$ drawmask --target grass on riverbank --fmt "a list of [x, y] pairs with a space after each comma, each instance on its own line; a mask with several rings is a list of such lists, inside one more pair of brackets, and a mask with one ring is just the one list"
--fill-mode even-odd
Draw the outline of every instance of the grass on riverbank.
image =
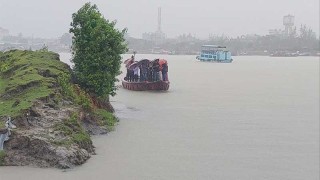
[[112, 131], [117, 122], [119, 121], [117, 117], [113, 116], [115, 115], [103, 109], [96, 109], [94, 112], [95, 115], [99, 125], [101, 126], [105, 126], [106, 127], [108, 131]]
[[55, 93], [55, 87], [57, 87], [57, 83], [56, 78], [63, 73], [69, 73], [69, 67], [59, 60], [59, 55], [55, 53], [46, 51], [28, 51], [12, 50], [4, 53], [0, 53], [0, 106], [1, 104], [0, 112], [0, 116], [10, 116], [14, 117], [19, 115], [24, 110], [30, 108], [36, 99], [47, 97]]
[[54, 129], [63, 133], [65, 136], [70, 137], [72, 137], [70, 139], [66, 139], [59, 141], [54, 141], [53, 143], [57, 145], [62, 145], [68, 147], [73, 143], [75, 143], [84, 148], [88, 146], [88, 144], [92, 144], [92, 142], [90, 138], [90, 136], [83, 128], [78, 120], [79, 119], [77, 114], [75, 112], [70, 118], [70, 119], [65, 120], [62, 122], [58, 124], [56, 124]]

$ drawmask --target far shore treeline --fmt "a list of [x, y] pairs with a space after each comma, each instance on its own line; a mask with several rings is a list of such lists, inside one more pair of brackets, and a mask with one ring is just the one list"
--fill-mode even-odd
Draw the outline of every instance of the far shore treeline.
[[[316, 55], [320, 53], [319, 48], [320, 41], [315, 32], [311, 28], [306, 25], [301, 25], [294, 28], [292, 32], [288, 35], [280, 34], [257, 35], [257, 34], [244, 35], [236, 37], [230, 37], [226, 35], [217, 35], [213, 32], [207, 39], [200, 39], [193, 35], [189, 34], [183, 34], [174, 38], [166, 38], [159, 42], [144, 39], [130, 36], [130, 32], [123, 34], [129, 50], [128, 53], [135, 51], [146, 54], [151, 53], [186, 54], [197, 54], [200, 50], [202, 45], [210, 44], [226, 46], [231, 52], [233, 56], [238, 55], [269, 55], [274, 52], [281, 51], [307, 53], [311, 55]], [[25, 37], [21, 34], [14, 36], [4, 36], [0, 41], [0, 50], [21, 49], [30, 49], [34, 50], [41, 49], [45, 43], [50, 50], [57, 52], [69, 52], [72, 44], [72, 35], [69, 33], [65, 33], [53, 41], [52, 39], [46, 39]]]
[[258, 35], [256, 34], [244, 35], [236, 37], [230, 37], [226, 35], [215, 35], [211, 35], [206, 39], [200, 39], [190, 34], [184, 34], [172, 39], [166, 39], [162, 42], [158, 44], [154, 42], [131, 37], [127, 37], [129, 48], [137, 51], [140, 53], [152, 53], [155, 49], [149, 47], [156, 47], [172, 54], [197, 54], [200, 50], [202, 45], [219, 45], [226, 46], [231, 52], [233, 56], [238, 55], [269, 55], [274, 52], [279, 51], [297, 52], [298, 51], [302, 53], [310, 53], [310, 55], [315, 55], [320, 52], [319, 45], [320, 45], [320, 41], [316, 34], [312, 29], [305, 25], [301, 25], [299, 28], [295, 28], [291, 34], [287, 35], [282, 34], [266, 35]]

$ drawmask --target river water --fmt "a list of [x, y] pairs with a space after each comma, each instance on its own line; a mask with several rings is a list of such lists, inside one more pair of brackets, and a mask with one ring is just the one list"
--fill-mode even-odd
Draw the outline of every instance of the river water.
[[[297, 57], [285, 58], [250, 56], [242, 56], [234, 57], [234, 62], [229, 64], [197, 62], [194, 56], [186, 56], [142, 55], [137, 54], [137, 59], [147, 58], [152, 59], [158, 57], [166, 58], [169, 63], [169, 77], [171, 84], [168, 92], [134, 92], [120, 88], [116, 96], [111, 99], [120, 121], [114, 132], [104, 136], [93, 137], [97, 153], [85, 164], [72, 170], [64, 171], [53, 169], [40, 169], [28, 167], [0, 167], [0, 180], [41, 179], [49, 180], [62, 179], [74, 179], [81, 180], [96, 179], [133, 180], [227, 180], [231, 179], [244, 180], [319, 180], [319, 57]], [[67, 62], [70, 55], [61, 53], [61, 58]], [[125, 60], [131, 55], [124, 55]]]

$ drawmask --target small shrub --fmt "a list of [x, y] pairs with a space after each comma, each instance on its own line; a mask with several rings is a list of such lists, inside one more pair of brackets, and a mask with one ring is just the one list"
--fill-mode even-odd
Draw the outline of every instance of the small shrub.
[[70, 75], [69, 75], [65, 73], [64, 74], [60, 74], [58, 78], [58, 82], [62, 89], [61, 88], [61, 93], [70, 99], [74, 101], [79, 105], [86, 110], [90, 110], [91, 108], [91, 103], [89, 95], [84, 91], [77, 86], [72, 84], [70, 81], [71, 79]]
[[71, 119], [66, 120], [62, 123], [56, 125], [55, 130], [58, 130], [64, 133], [64, 135], [69, 136], [71, 136], [71, 139], [69, 140], [54, 141], [53, 143], [60, 146], [69, 146], [73, 143], [75, 143], [79, 145], [81, 147], [87, 147], [85, 146], [92, 143], [90, 136], [82, 127], [79, 123], [78, 120], [78, 115], [75, 113], [73, 113], [70, 118]]
[[95, 114], [98, 118], [98, 121], [99, 125], [104, 126], [105, 126], [109, 129], [107, 130], [112, 130], [113, 128], [119, 120], [111, 113], [103, 109], [97, 109], [96, 111], [95, 109]]
[[83, 109], [88, 110], [92, 109], [91, 108], [91, 104], [90, 100], [89, 95], [82, 90], [80, 88], [79, 93], [77, 99], [76, 98], [77, 104], [81, 105]]
[[72, 99], [76, 98], [76, 94], [72, 85], [70, 82], [71, 77], [69, 77], [71, 76], [65, 73], [63, 73], [58, 76], [57, 80], [62, 89], [61, 88], [61, 93], [66, 96]]
[[81, 131], [82, 129], [77, 119], [78, 119], [78, 115], [75, 113], [73, 113], [70, 118], [71, 119], [66, 120], [61, 123], [57, 124], [56, 125], [54, 129], [62, 132], [66, 135], [71, 135], [75, 132]]
[[83, 144], [91, 143], [91, 140], [89, 134], [84, 131], [80, 131], [82, 132], [74, 133], [72, 136], [72, 140], [76, 143], [80, 145]]

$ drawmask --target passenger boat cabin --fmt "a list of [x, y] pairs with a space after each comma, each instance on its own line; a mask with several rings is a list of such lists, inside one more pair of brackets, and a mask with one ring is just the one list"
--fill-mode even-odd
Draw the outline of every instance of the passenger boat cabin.
[[209, 45], [203, 45], [201, 48], [201, 52], [199, 56], [197, 56], [197, 59], [201, 61], [206, 61], [223, 62], [232, 62], [231, 54], [232, 53], [228, 51], [225, 46]]

